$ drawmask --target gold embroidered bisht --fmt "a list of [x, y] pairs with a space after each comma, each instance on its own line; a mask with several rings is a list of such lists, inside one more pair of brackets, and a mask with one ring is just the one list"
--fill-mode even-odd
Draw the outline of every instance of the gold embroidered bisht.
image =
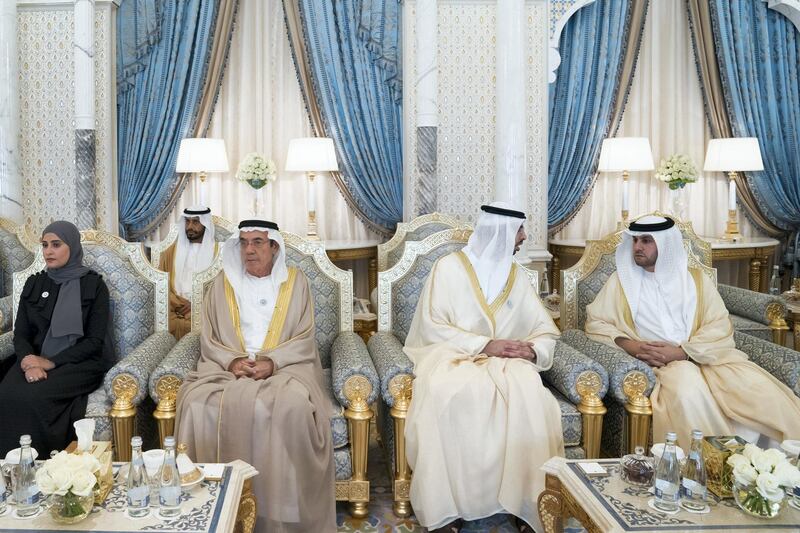
[[176, 422], [178, 441], [187, 443], [189, 456], [200, 462], [225, 462], [241, 459], [253, 465], [259, 472], [253, 483], [258, 515], [256, 530], [260, 532], [336, 532], [334, 472], [330, 418], [332, 403], [324, 391], [323, 376], [314, 336], [313, 305], [307, 279], [296, 269], [290, 267], [288, 279], [281, 286], [263, 349], [256, 354], [257, 358], [270, 357], [275, 365], [274, 375], [264, 380], [237, 379], [227, 370], [234, 359], [248, 356], [244, 351], [235, 296], [223, 273], [216, 278], [204, 302], [200, 357], [196, 371], [190, 373], [179, 391]]
[[[169, 331], [175, 338], [179, 340], [191, 330], [191, 316], [180, 316], [176, 313], [176, 309], [181, 305], [181, 298], [176, 291], [174, 282], [175, 272], [175, 262], [177, 246], [177, 241], [163, 251], [159, 259], [159, 270], [169, 273], [169, 314], [168, 325]], [[214, 248], [214, 253], [217, 254], [217, 246], [215, 243]]]
[[[539, 469], [549, 457], [564, 454], [560, 409], [554, 396], [544, 387], [539, 372], [550, 368], [558, 331], [524, 273], [514, 263], [505, 287], [493, 303], [486, 302], [471, 264], [462, 251], [440, 258], [434, 266], [420, 296], [404, 350], [414, 364], [413, 397], [407, 417], [406, 433], [408, 459], [413, 472], [410, 497], [415, 513], [421, 524], [430, 528], [439, 527], [459, 517], [470, 520], [505, 512], [521, 517], [538, 529], [537, 497], [544, 488], [544, 475]], [[522, 340], [534, 343], [537, 359], [536, 364], [526, 360], [485, 356], [481, 350], [493, 339]]]
[[[736, 424], [765, 435], [776, 441], [800, 438], [800, 399], [785, 385], [749, 359], [745, 353], [735, 348], [732, 325], [726, 308], [712, 280], [694, 268], [691, 272], [697, 289], [697, 304], [692, 331], [687, 341], [681, 345], [690, 359], [672, 362], [662, 368], [653, 368], [656, 378], [656, 384], [650, 397], [653, 410], [653, 439], [659, 442], [668, 431], [676, 431], [681, 445], [688, 448], [692, 429], [700, 429], [707, 435], [729, 435], [736, 432]], [[638, 334], [618, 275], [614, 272], [587, 310], [586, 332], [590, 338], [617, 348], [615, 338], [622, 337], [645, 342]]]

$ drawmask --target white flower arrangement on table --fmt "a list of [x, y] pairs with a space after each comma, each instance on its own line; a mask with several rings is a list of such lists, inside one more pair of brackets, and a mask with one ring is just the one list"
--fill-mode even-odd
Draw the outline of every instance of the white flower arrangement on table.
[[655, 177], [659, 180], [667, 183], [671, 190], [682, 188], [688, 183], [693, 183], [697, 181], [698, 174], [695, 166], [689, 157], [681, 154], [674, 154], [666, 159], [662, 159], [659, 166], [656, 171]]
[[800, 470], [789, 462], [782, 451], [775, 449], [763, 450], [754, 444], [746, 444], [742, 452], [731, 455], [727, 460], [727, 464], [732, 467], [734, 479], [739, 488], [734, 486], [733, 489], [737, 496], [737, 502], [744, 508], [754, 514], [762, 516], [773, 516], [772, 504], [782, 502], [785, 497], [785, 490], [800, 486]]
[[35, 473], [36, 482], [41, 492], [46, 495], [56, 495], [64, 497], [63, 515], [67, 517], [80, 515], [85, 512], [78, 498], [91, 496], [98, 483], [97, 474], [101, 468], [101, 464], [95, 456], [89, 453], [75, 454], [61, 451], [42, 465]]
[[241, 181], [248, 183], [252, 188], [257, 190], [265, 186], [267, 183], [275, 180], [277, 175], [277, 168], [275, 162], [255, 152], [251, 152], [246, 155], [240, 163], [237, 172], [236, 177]]

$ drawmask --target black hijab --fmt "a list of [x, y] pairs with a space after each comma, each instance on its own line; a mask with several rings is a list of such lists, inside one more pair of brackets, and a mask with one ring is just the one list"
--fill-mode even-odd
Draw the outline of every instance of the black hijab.
[[81, 301], [80, 278], [88, 273], [89, 269], [82, 264], [83, 258], [83, 252], [78, 228], [72, 223], [65, 221], [56, 221], [47, 226], [41, 236], [50, 233], [56, 234], [69, 248], [70, 256], [66, 264], [59, 268], [46, 269], [48, 277], [60, 287], [57, 299], [51, 319], [50, 326], [42, 346], [42, 357], [53, 357], [65, 349], [74, 345], [84, 334]]

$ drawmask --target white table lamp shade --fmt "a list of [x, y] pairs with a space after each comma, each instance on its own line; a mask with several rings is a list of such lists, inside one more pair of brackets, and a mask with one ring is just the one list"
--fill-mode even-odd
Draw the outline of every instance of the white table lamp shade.
[[656, 167], [653, 161], [652, 152], [648, 138], [641, 137], [606, 138], [602, 144], [598, 168], [599, 172], [643, 171], [652, 170]]
[[206, 172], [206, 173], [219, 172], [228, 172], [229, 168], [225, 145], [223, 139], [206, 138], [188, 138], [182, 140], [180, 145], [179, 152], [176, 164], [176, 172], [183, 173]]
[[732, 172], [739, 171], [759, 171], [764, 169], [758, 139], [754, 137], [746, 138], [723, 138], [710, 140], [705, 157], [704, 170], [709, 172], [714, 171]]
[[330, 138], [321, 138], [300, 138], [292, 139], [289, 144], [285, 169], [287, 171], [312, 172], [339, 171], [333, 140]]

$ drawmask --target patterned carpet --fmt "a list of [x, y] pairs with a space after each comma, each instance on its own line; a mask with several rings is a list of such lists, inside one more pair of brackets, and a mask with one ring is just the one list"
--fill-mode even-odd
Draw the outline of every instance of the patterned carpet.
[[[346, 503], [341, 502], [337, 503], [337, 521], [339, 533], [370, 533], [374, 532], [387, 533], [421, 533], [428, 530], [420, 526], [413, 515], [404, 519], [396, 517], [392, 510], [392, 494], [388, 468], [384, 451], [377, 441], [373, 430], [370, 441], [368, 472], [371, 492], [368, 517], [364, 519], [354, 519], [349, 515]], [[479, 521], [468, 522], [462, 530], [463, 533], [517, 533], [517, 529], [508, 515], [496, 515]], [[585, 530], [579, 527], [568, 527], [564, 530], [569, 533], [579, 533]]]

